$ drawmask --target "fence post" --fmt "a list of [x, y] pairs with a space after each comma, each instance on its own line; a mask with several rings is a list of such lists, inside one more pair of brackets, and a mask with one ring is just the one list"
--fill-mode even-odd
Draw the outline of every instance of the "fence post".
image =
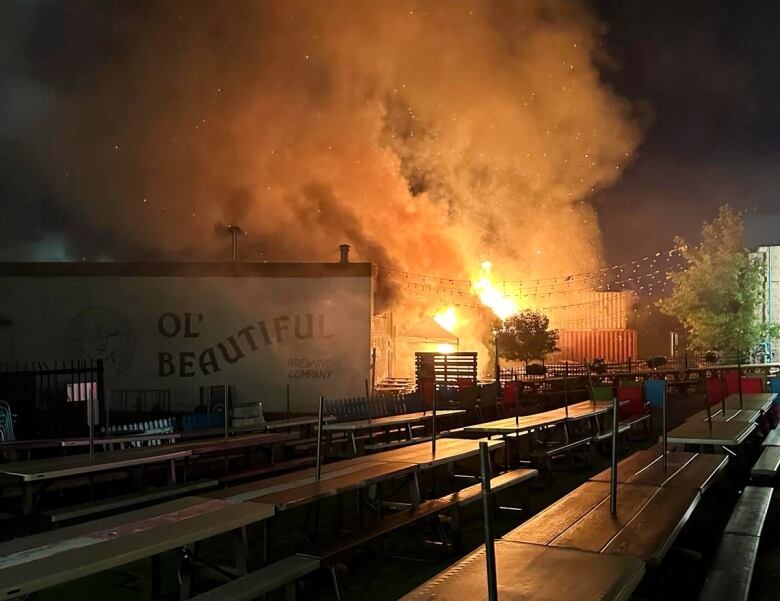
[[316, 480], [319, 481], [321, 476], [322, 454], [323, 419], [324, 397], [320, 396], [319, 400], [318, 411], [317, 434], [316, 463]]

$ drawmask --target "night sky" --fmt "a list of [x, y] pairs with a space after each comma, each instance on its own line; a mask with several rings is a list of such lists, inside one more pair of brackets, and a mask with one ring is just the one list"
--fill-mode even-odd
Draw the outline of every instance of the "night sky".
[[713, 217], [717, 207], [725, 202], [746, 211], [763, 213], [780, 211], [777, 192], [780, 181], [777, 164], [780, 147], [779, 74], [776, 61], [780, 48], [780, 4], [772, 2], [694, 1], [686, 2], [624, 2], [617, 0], [596, 3], [597, 9], [608, 29], [606, 41], [616, 68], [605, 75], [623, 95], [644, 106], [649, 122], [637, 157], [617, 184], [597, 196], [609, 258], [618, 262], [625, 253], [640, 254], [656, 247], [658, 238], [674, 233], [695, 240], [701, 221]]
[[[608, 262], [620, 262], [671, 246], [675, 233], [694, 239], [702, 220], [711, 218], [724, 201], [747, 211], [769, 212], [775, 209], [778, 176], [774, 168], [780, 142], [777, 57], [780, 52], [780, 4], [722, 1], [651, 2], [591, 1], [589, 5], [605, 27], [602, 77], [622, 96], [629, 100], [644, 129], [637, 155], [614, 185], [597, 191], [594, 198], [601, 224]], [[106, 72], [119, 49], [112, 44], [113, 33], [122, 30], [123, 4], [96, 12], [90, 23], [68, 23], [65, 35], [59, 28], [63, 23], [46, 15], [47, 2], [32, 1], [0, 3], [0, 198], [4, 256], [19, 256], [7, 250], [28, 239], [55, 240], [63, 232], [89, 242], [88, 248], [105, 248], [105, 256], [136, 256], [142, 251], [113, 238], [103, 240], [100, 228], [89, 225], [87, 219], [55, 201], [57, 191], [43, 184], [48, 166], [37, 156], [12, 142], [34, 116], [41, 98], [35, 90], [15, 95], [14, 107], [3, 101], [3, 87], [14, 85], [20, 72], [29, 71], [60, 88], [88, 87], [90, 80]], [[30, 258], [57, 258], [59, 250], [45, 246], [27, 251]], [[78, 240], [71, 249], [78, 254]], [[141, 1], [133, 11], [143, 10]]]

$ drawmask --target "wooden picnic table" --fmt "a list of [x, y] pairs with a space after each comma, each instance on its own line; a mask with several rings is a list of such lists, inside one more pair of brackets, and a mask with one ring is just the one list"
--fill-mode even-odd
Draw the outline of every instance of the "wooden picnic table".
[[669, 444], [687, 444], [703, 446], [715, 446], [738, 447], [755, 430], [756, 426], [755, 422], [733, 421], [714, 421], [710, 422], [697, 420], [688, 420], [667, 433], [667, 440]]
[[740, 407], [740, 401], [738, 392], [726, 397], [725, 402], [727, 409], [746, 409], [760, 411], [764, 413], [768, 411], [777, 397], [777, 393], [743, 393], [742, 404]]
[[[405, 428], [407, 439], [412, 440], [412, 425], [422, 423], [433, 419], [432, 411], [417, 412], [344, 422], [332, 422], [324, 425], [323, 429], [328, 435], [326, 447], [330, 445], [331, 436], [333, 432], [345, 432], [349, 437], [354, 455], [357, 455], [357, 449], [356, 432], [363, 430], [378, 430], [396, 428]], [[437, 419], [465, 415], [467, 411], [460, 409], [437, 409], [436, 413]]]
[[195, 496], [183, 498], [106, 518], [0, 543], [0, 599], [27, 595], [43, 589], [116, 567], [133, 561], [156, 556], [166, 551], [190, 546], [204, 539], [230, 532], [236, 535], [236, 562], [239, 573], [246, 573], [246, 549], [241, 543], [240, 530], [247, 525], [263, 521], [273, 515], [273, 506], [257, 503], [243, 504]]
[[618, 486], [617, 503], [617, 516], [610, 515], [609, 483], [590, 480], [503, 537], [505, 540], [576, 549], [581, 551], [632, 556], [654, 564], [660, 563], [698, 503], [701, 493], [697, 487], [664, 487], [636, 484], [622, 484]]
[[[502, 540], [497, 540], [495, 546], [497, 579], [499, 598], [503, 601], [526, 601], [530, 600], [559, 601], [626, 601], [644, 576], [645, 568], [641, 561], [632, 557], [622, 557]], [[401, 601], [483, 601], [487, 599], [485, 550], [482, 546], [403, 597]]]
[[[618, 463], [617, 483], [629, 483], [659, 486], [695, 488], [704, 493], [728, 463], [728, 456], [721, 454], [708, 454], [674, 451], [667, 452], [667, 464], [665, 470], [662, 458], [661, 445], [656, 445], [652, 448], [636, 452]], [[607, 468], [589, 480], [610, 483], [611, 469]]]
[[[118, 445], [131, 445], [138, 443], [157, 441], [162, 441], [173, 442], [181, 438], [181, 434], [177, 433], [156, 433], [153, 434], [119, 435], [115, 434], [106, 436], [96, 436], [93, 440], [95, 446], [120, 444]], [[60, 446], [64, 448], [79, 447], [89, 446], [90, 439], [86, 437], [64, 439], [60, 441]]]
[[4, 474], [21, 480], [23, 487], [23, 514], [28, 515], [32, 512], [33, 498], [33, 487], [34, 483], [94, 474], [100, 472], [142, 467], [148, 464], [165, 463], [169, 465], [169, 480], [174, 483], [176, 479], [175, 461], [192, 455], [192, 450], [185, 448], [178, 448], [178, 445], [165, 445], [156, 447], [149, 447], [97, 453], [92, 459], [84, 454], [65, 456], [14, 463], [0, 464], [0, 474]]
[[182, 450], [189, 450], [193, 457], [210, 454], [221, 453], [232, 450], [274, 445], [297, 439], [298, 435], [294, 433], [282, 432], [275, 433], [261, 432], [262, 433], [245, 434], [241, 435], [197, 440], [175, 444], [174, 448]]
[[[281, 508], [313, 502], [324, 496], [343, 493], [347, 490], [366, 486], [367, 479], [372, 483], [371, 479], [387, 480], [402, 476], [409, 478], [410, 493], [413, 503], [419, 502], [419, 491], [417, 483], [417, 471], [479, 455], [479, 440], [453, 439], [439, 439], [437, 443], [437, 454], [433, 457], [430, 443], [424, 443], [325, 464], [322, 466], [320, 482], [316, 481], [316, 469], [309, 468], [208, 493], [203, 496], [240, 501], [253, 501], [269, 494], [268, 499]], [[503, 447], [503, 441], [489, 441], [489, 451]], [[331, 494], [327, 491], [338, 491]]]
[[[497, 420], [470, 425], [465, 427], [463, 431], [484, 434], [500, 434], [519, 433], [541, 428], [559, 425], [567, 421], [574, 421], [598, 416], [612, 411], [613, 401], [583, 401], [568, 406], [568, 418], [565, 407], [522, 416], [504, 418]], [[625, 404], [626, 400], [619, 403]]]

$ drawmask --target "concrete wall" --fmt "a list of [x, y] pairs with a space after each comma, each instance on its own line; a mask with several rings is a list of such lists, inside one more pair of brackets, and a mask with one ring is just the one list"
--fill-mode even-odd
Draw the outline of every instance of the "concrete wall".
[[361, 394], [369, 374], [372, 283], [370, 264], [192, 264], [148, 265], [107, 263], [103, 264], [0, 264], [0, 327], [0, 362], [64, 359], [103, 358], [106, 368], [106, 385], [112, 389], [169, 389], [176, 409], [190, 409], [197, 400], [199, 386], [230, 384], [234, 387], [235, 403], [262, 401], [267, 410], [284, 409], [286, 383], [292, 386], [292, 410], [313, 411], [319, 394], [332, 398]]

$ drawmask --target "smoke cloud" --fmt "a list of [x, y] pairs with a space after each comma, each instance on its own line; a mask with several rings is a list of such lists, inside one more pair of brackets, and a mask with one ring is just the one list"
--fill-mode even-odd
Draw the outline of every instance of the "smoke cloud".
[[3, 257], [220, 259], [229, 257], [229, 239], [221, 226], [236, 222], [248, 233], [242, 245], [243, 260], [336, 260], [338, 243], [351, 243], [354, 257], [397, 269], [469, 278], [483, 259], [492, 259], [497, 274], [512, 280], [591, 270], [600, 264], [601, 242], [591, 194], [614, 181], [638, 144], [640, 129], [629, 105], [604, 84], [599, 71], [610, 66], [600, 47], [601, 25], [582, 4], [563, 0], [472, 2], [281, 2], [233, 1], [104, 3], [73, 0], [58, 3], [22, 1], [2, 3], [9, 35], [0, 71], [0, 135]]

